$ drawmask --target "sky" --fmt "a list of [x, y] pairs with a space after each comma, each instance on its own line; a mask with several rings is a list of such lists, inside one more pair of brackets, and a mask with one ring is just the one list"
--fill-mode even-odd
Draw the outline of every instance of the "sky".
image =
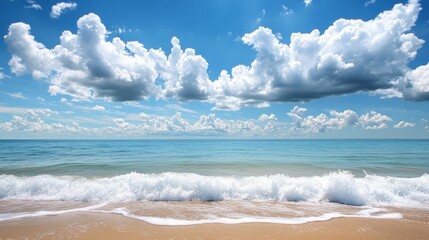
[[1, 0], [0, 5], [0, 85], [0, 139], [125, 138], [278, 138], [282, 139], [323, 138], [429, 138], [429, 1], [337, 0], [243, 0], [119, 1], [91, 0], [62, 2], [53, 0]]

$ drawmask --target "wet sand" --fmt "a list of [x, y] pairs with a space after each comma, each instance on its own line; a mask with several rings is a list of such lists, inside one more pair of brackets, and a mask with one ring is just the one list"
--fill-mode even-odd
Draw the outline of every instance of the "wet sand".
[[298, 225], [264, 224], [239, 224], [235, 225], [219, 224], [196, 225], [190, 226], [158, 226], [117, 215], [97, 213], [71, 213], [58, 216], [47, 216], [4, 221], [0, 222], [0, 239], [148, 239], [152, 240], [161, 239], [266, 239], [353, 239], [359, 240], [364, 239], [370, 240], [375, 239], [428, 239], [429, 233], [429, 220], [426, 215], [422, 218], [386, 219], [343, 218], [322, 222], [317, 222]]

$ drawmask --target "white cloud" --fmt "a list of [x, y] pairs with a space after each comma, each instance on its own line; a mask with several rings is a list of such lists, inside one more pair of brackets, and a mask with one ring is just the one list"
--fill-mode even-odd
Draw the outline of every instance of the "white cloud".
[[68, 125], [60, 123], [47, 123], [46, 120], [50, 118], [54, 114], [58, 114], [58, 112], [47, 109], [29, 109], [19, 115], [13, 115], [11, 120], [0, 124], [0, 131], [7, 132], [45, 132], [49, 134], [56, 133], [61, 133], [72, 134], [76, 133], [80, 134], [84, 133], [99, 134], [101, 130], [96, 128], [92, 129], [88, 128], [80, 127], [78, 123], [74, 122]]
[[208, 71], [208, 62], [201, 56], [196, 54], [194, 49], [187, 48], [183, 51], [180, 45], [179, 38], [173, 37], [171, 41], [172, 46], [171, 53], [168, 57], [164, 70], [161, 74], [161, 78], [166, 79], [163, 87], [161, 96], [175, 98], [181, 100], [192, 100], [190, 99], [206, 100], [210, 90], [211, 84], [212, 84], [208, 76], [207, 69]]
[[265, 17], [266, 13], [265, 9], [262, 9], [261, 16], [259, 18], [258, 17], [256, 21], [259, 23], [261, 22], [264, 17]]
[[359, 124], [365, 129], [379, 129], [386, 128], [388, 127], [387, 123], [393, 120], [388, 116], [372, 111], [370, 112], [360, 116], [359, 119]]
[[292, 131], [298, 131], [306, 133], [316, 133], [325, 132], [328, 130], [337, 130], [342, 129], [349, 126], [355, 126], [358, 122], [358, 116], [354, 111], [350, 110], [346, 110], [342, 112], [330, 111], [330, 117], [322, 113], [317, 116], [304, 116], [307, 110], [307, 109], [296, 106], [286, 115], [291, 117], [294, 121], [291, 128]]
[[9, 50], [14, 54], [9, 62], [12, 72], [19, 76], [30, 72], [35, 79], [46, 78], [54, 67], [59, 67], [59, 64], [55, 61], [55, 57], [51, 50], [46, 49], [44, 45], [34, 40], [34, 36], [29, 34], [30, 26], [23, 23], [15, 23], [10, 25], [8, 35], [4, 36], [5, 41], [8, 45]]
[[[360, 128], [368, 130], [385, 128], [392, 118], [373, 111], [359, 116], [352, 110], [347, 110], [338, 112], [333, 110], [326, 114], [322, 113], [315, 116], [306, 114], [308, 109], [295, 107], [287, 114], [293, 119], [288, 129], [286, 122], [279, 122], [274, 114], [262, 114], [257, 119], [237, 120], [221, 119], [214, 114], [202, 115], [193, 121], [184, 118], [180, 112], [170, 116], [162, 116], [143, 113], [136, 115], [113, 118], [107, 121], [95, 122], [99, 127], [81, 127], [77, 122], [88, 121], [83, 118], [68, 119], [60, 118], [69, 124], [57, 122], [52, 122], [55, 118], [50, 117], [59, 113], [48, 109], [32, 109], [0, 107], [0, 112], [14, 114], [11, 120], [0, 124], [0, 131], [9, 132], [45, 132], [49, 134], [57, 133], [72, 134], [88, 134], [92, 136], [115, 136], [119, 137], [134, 136], [153, 136], [157, 135], [170, 136], [214, 136], [225, 137], [229, 136], [236, 137], [285, 137], [291, 132], [307, 134], [316, 134], [348, 128]], [[402, 121], [394, 126], [395, 128], [412, 127], [416, 124]], [[65, 114], [74, 114], [70, 110]], [[424, 125], [428, 123], [422, 120]]]
[[27, 0], [27, 4], [29, 4], [24, 7], [28, 9], [42, 10], [42, 9], [41, 5], [40, 5], [33, 0]]
[[304, 0], [305, 6], [308, 7], [312, 2], [312, 0]]
[[304, 116], [307, 110], [307, 109], [295, 106], [287, 115], [291, 117], [294, 121], [292, 124], [291, 130], [306, 133], [318, 133], [325, 132], [329, 130], [338, 130], [343, 129], [347, 127], [355, 127], [360, 126], [364, 129], [370, 130], [371, 129], [377, 129], [386, 128], [388, 122], [393, 120], [389, 117], [373, 111], [359, 116], [352, 110], [346, 110], [342, 112], [330, 111], [329, 116], [323, 113], [316, 116], [311, 115], [307, 116]]
[[197, 114], [197, 112], [191, 109], [183, 107], [182, 105], [178, 104], [168, 104], [164, 106], [165, 108], [174, 110], [178, 112], [188, 113], [193, 114]]
[[97, 111], [105, 111], [105, 107], [103, 106], [97, 105], [93, 107], [92, 110]]
[[14, 98], [23, 99], [28, 99], [21, 93], [23, 92], [17, 92], [13, 93], [8, 93], [9, 96]]
[[47, 49], [43, 44], [36, 42], [30, 32], [30, 26], [23, 23], [15, 23], [10, 25], [8, 34], [4, 39], [13, 55], [9, 63], [13, 72], [18, 75], [30, 72], [34, 78], [50, 78], [49, 90], [52, 95], [61, 94], [69, 95], [77, 99], [100, 98], [106, 98], [118, 101], [138, 100], [156, 95], [159, 90], [155, 82], [161, 70], [165, 68], [166, 56], [161, 50], [147, 49], [137, 42], [124, 42], [118, 38], [106, 42], [107, 31], [98, 16], [94, 14], [88, 14], [78, 20], [78, 34], [73, 34], [69, 31], [64, 31], [60, 38], [61, 44], [56, 46], [52, 49]]
[[52, 6], [51, 13], [50, 11], [50, 16], [53, 18], [57, 18], [65, 12], [69, 10], [72, 10], [76, 8], [77, 6], [78, 5], [74, 2], [61, 2]]
[[282, 16], [286, 16], [294, 13], [293, 10], [288, 8], [287, 6], [283, 5], [282, 6], [282, 10], [281, 14]]
[[367, 0], [364, 5], [366, 6], [364, 7], [366, 7], [375, 3], [377, 1], [375, 0]]
[[130, 33], [135, 31], [139, 31], [138, 30], [125, 27], [126, 26], [121, 27], [117, 27], [113, 28], [114, 29], [109, 32], [120, 34], [126, 33]]
[[45, 99], [42, 97], [37, 97], [36, 100], [41, 102], [45, 102]]
[[240, 65], [233, 67], [230, 72], [224, 70], [217, 79], [211, 80], [208, 75], [208, 62], [192, 48], [182, 49], [178, 38], [173, 37], [171, 41], [172, 49], [168, 56], [160, 49], [147, 49], [139, 42], [123, 42], [119, 37], [107, 41], [108, 33], [100, 18], [94, 14], [85, 15], [78, 20], [78, 30], [76, 34], [65, 30], [60, 38], [61, 43], [52, 49], [48, 49], [30, 34], [30, 26], [23, 23], [15, 23], [10, 26], [5, 41], [13, 55], [9, 63], [12, 72], [18, 75], [29, 73], [36, 79], [47, 78], [50, 82], [49, 92], [54, 95], [59, 94], [69, 95], [79, 100], [97, 98], [117, 101], [134, 101], [153, 97], [157, 99], [173, 98], [180, 101], [199, 100], [215, 104], [213, 109], [236, 110], [244, 106], [267, 107], [270, 102], [295, 101], [306, 101], [332, 95], [338, 95], [363, 91], [379, 91], [413, 100], [429, 100], [426, 79], [428, 64], [410, 72], [408, 65], [424, 42], [410, 32], [416, 21], [421, 8], [417, 0], [410, 0], [409, 4], [396, 4], [393, 9], [380, 14], [375, 18], [369, 21], [340, 19], [322, 33], [317, 29], [309, 33], [292, 33], [289, 45], [282, 43], [279, 37], [268, 28], [260, 27], [256, 30], [243, 36], [242, 41], [256, 50], [256, 57], [250, 66]]
[[0, 130], [8, 132], [15, 131], [27, 131], [32, 132], [50, 130], [53, 126], [45, 123], [42, 119], [44, 117], [48, 117], [52, 115], [57, 113], [49, 109], [30, 109], [25, 111], [25, 113], [21, 116], [13, 115], [11, 121], [0, 124]]
[[269, 114], [271, 115], [266, 114], [262, 114], [258, 119], [260, 122], [273, 121], [277, 120], [277, 119], [274, 114]]
[[408, 128], [415, 127], [416, 125], [415, 123], [411, 123], [403, 121], [401, 121], [395, 125], [394, 124], [394, 128]]
[[60, 99], [60, 102], [68, 106], [73, 106], [73, 102], [72, 104], [73, 101], [69, 101], [69, 100], [63, 97]]
[[402, 81], [397, 81], [399, 91], [402, 92], [403, 98], [408, 100], [421, 101], [429, 101], [429, 63], [419, 67], [407, 73]]
[[30, 108], [12, 107], [0, 106], [0, 113], [17, 114], [23, 114], [28, 111], [31, 111], [40, 113], [48, 115], [49, 114], [56, 114], [58, 113], [49, 109], [43, 108]]
[[286, 114], [288, 115], [294, 119], [300, 119], [302, 115], [306, 112], [307, 112], [307, 109], [305, 108], [301, 108], [297, 106], [296, 106], [288, 113]]
[[0, 131], [11, 132], [20, 132], [18, 131], [31, 132], [64, 133], [71, 134], [88, 134], [100, 136], [139, 136], [162, 135], [179, 135], [216, 136], [231, 136], [238, 137], [267, 136], [274, 137], [279, 132], [276, 124], [275, 119], [265, 122], [261, 122], [252, 119], [248, 120], [229, 120], [217, 118], [215, 114], [201, 115], [198, 120], [193, 123], [183, 118], [180, 112], [168, 117], [154, 115], [150, 115], [143, 113], [140, 114], [140, 121], [131, 122], [123, 118], [116, 118], [112, 119], [112, 125], [108, 126], [90, 128], [82, 127], [76, 122], [68, 125], [61, 123], [47, 123], [46, 119], [54, 112], [40, 112], [28, 110], [22, 115], [13, 115], [11, 121], [0, 124]]
[[416, 21], [420, 8], [418, 1], [410, 1], [408, 5], [397, 4], [392, 10], [383, 12], [374, 19], [368, 21], [339, 19], [322, 34], [318, 30], [314, 30], [310, 33], [293, 33], [289, 45], [283, 44], [278, 40], [270, 29], [262, 27], [251, 33], [244, 35], [243, 42], [253, 47], [257, 51], [257, 56], [250, 66], [239, 65], [232, 69], [231, 75], [224, 71], [214, 84], [216, 92], [212, 100], [221, 108], [229, 108], [237, 109], [241, 106], [264, 102], [279, 101], [305, 101], [326, 96], [363, 91], [387, 88], [391, 86], [391, 81], [405, 75], [409, 70], [408, 66], [409, 61], [414, 58], [418, 49], [422, 46], [423, 42], [412, 33], [408, 33]]
[[151, 116], [145, 113], [141, 112], [140, 114], [139, 112], [139, 117], [144, 120], [151, 118], [149, 117]]

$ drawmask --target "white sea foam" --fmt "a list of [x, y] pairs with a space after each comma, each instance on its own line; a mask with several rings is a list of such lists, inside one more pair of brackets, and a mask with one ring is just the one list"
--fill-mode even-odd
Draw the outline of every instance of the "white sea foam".
[[16, 213], [6, 213], [4, 214], [0, 213], [0, 221], [10, 220], [24, 218], [38, 217], [45, 216], [55, 216], [64, 214], [68, 213], [79, 212], [88, 212], [92, 210], [100, 208], [106, 205], [106, 203], [102, 203], [96, 205], [80, 208], [69, 209], [65, 210], [49, 211], [38, 211], [34, 212]]
[[138, 216], [128, 212], [125, 208], [120, 208], [112, 211], [109, 213], [119, 214], [129, 218], [140, 220], [154, 225], [173, 226], [199, 225], [202, 224], [231, 224], [254, 223], [271, 223], [280, 224], [295, 225], [313, 222], [317, 222], [326, 221], [337, 218], [367, 218], [390, 219], [401, 219], [402, 215], [398, 213], [380, 213], [385, 211], [385, 209], [376, 208], [372, 208], [360, 211], [355, 214], [344, 214], [335, 212], [331, 213], [326, 213], [320, 216], [300, 217], [285, 218], [275, 217], [253, 217], [231, 218], [217, 218], [193, 220], [189, 220], [168, 218], [151, 217], [143, 216]]
[[99, 204], [94, 206], [58, 211], [41, 211], [29, 213], [20, 213], [0, 214], [0, 221], [12, 220], [16, 219], [47, 216], [54, 216], [76, 212], [90, 212], [112, 214], [122, 215], [122, 216], [146, 222], [154, 225], [173, 226], [199, 225], [202, 224], [231, 224], [254, 223], [269, 223], [295, 225], [305, 223], [326, 221], [337, 218], [367, 218], [390, 219], [398, 219], [402, 218], [402, 215], [398, 213], [382, 213], [387, 210], [376, 208], [371, 208], [360, 211], [354, 214], [345, 214], [336, 212], [328, 213], [319, 216], [299, 217], [282, 218], [280, 217], [253, 217], [229, 218], [223, 217], [217, 218], [199, 219], [193, 220], [185, 219], [163, 218], [159, 217], [141, 216], [131, 213], [125, 208], [119, 208], [111, 210], [98, 210], [106, 204]]
[[423, 208], [429, 208], [429, 175], [425, 174], [416, 178], [404, 178], [369, 175], [359, 178], [346, 171], [337, 171], [324, 176], [304, 177], [290, 177], [283, 175], [248, 177], [204, 176], [195, 174], [179, 173], [145, 174], [133, 173], [107, 178], [94, 178], [42, 175], [30, 177], [19, 177], [12, 175], [0, 175], [0, 199], [7, 200], [48, 200], [98, 202], [119, 202], [149, 200], [185, 201], [192, 200], [212, 201], [225, 200], [264, 200], [316, 202], [333, 202], [351, 205], [366, 206], [400, 206]]

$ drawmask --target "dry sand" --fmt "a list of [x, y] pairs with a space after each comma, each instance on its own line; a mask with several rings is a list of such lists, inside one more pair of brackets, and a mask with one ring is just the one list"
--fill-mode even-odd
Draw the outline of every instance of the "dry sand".
[[158, 226], [117, 215], [97, 213], [72, 213], [58, 216], [40, 217], [12, 220], [0, 222], [0, 239], [148, 239], [152, 240], [161, 239], [244, 239], [248, 240], [257, 239], [342, 239], [360, 240], [365, 239], [387, 239], [391, 240], [400, 239], [429, 239], [429, 218], [408, 218], [395, 220], [379, 219], [345, 218], [299, 225], [263, 224], [239, 224], [235, 225], [215, 224], [184, 226]]

